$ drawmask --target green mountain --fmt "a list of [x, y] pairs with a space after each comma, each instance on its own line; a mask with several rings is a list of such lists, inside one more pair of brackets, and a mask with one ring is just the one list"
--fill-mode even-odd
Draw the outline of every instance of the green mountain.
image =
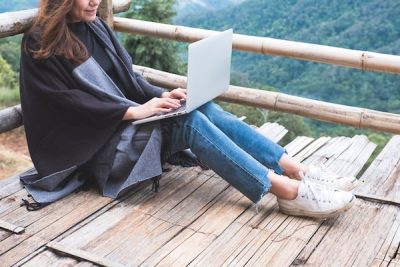
[[[236, 33], [260, 36], [327, 45], [346, 48], [400, 55], [400, 5], [398, 0], [355, 0], [351, 1], [341, 0], [322, 0], [318, 1], [308, 0], [248, 0], [240, 4], [231, 6], [221, 10], [204, 12], [195, 16], [182, 17], [176, 22], [182, 25], [203, 28], [220, 30], [232, 27]], [[235, 52], [233, 58], [233, 70], [240, 73], [244, 77], [251, 81], [276, 87], [282, 92], [331, 102], [364, 107], [385, 111], [400, 113], [400, 75], [365, 72], [358, 70], [277, 57], [273, 57], [241, 52]]]
[[182, 17], [194, 15], [194, 16], [200, 12], [210, 11], [214, 11], [226, 8], [226, 7], [238, 4], [246, 0], [176, 0], [175, 9], [177, 14], [177, 18], [179, 21]]

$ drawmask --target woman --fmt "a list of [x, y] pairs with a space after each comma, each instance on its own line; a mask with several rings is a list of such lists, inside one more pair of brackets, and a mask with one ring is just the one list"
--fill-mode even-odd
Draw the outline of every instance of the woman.
[[287, 155], [283, 148], [269, 140], [213, 103], [208, 103], [189, 114], [160, 122], [149, 123], [140, 126], [132, 125], [129, 121], [145, 118], [159, 112], [164, 112], [180, 107], [180, 99], [186, 99], [185, 89], [176, 89], [169, 92], [150, 84], [132, 70], [131, 58], [115, 38], [112, 32], [103, 21], [95, 16], [100, 0], [42, 0], [34, 26], [24, 37], [22, 46], [21, 67], [21, 101], [29, 149], [36, 171], [27, 173], [20, 179], [35, 200], [40, 203], [50, 203], [77, 189], [90, 177], [96, 181], [103, 195], [114, 198], [141, 181], [160, 176], [162, 172], [162, 163], [186, 148], [190, 148], [200, 161], [205, 164], [256, 204], [269, 191], [277, 196], [280, 209], [287, 214], [316, 217], [327, 217], [345, 210], [354, 202], [354, 196], [350, 191], [355, 187], [357, 180], [351, 177], [342, 177], [317, 167], [303, 165]]

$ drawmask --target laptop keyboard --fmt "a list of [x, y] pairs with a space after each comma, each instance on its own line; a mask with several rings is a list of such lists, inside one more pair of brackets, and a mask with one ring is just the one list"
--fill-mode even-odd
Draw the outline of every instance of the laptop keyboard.
[[182, 111], [186, 110], [186, 101], [182, 101], [181, 104], [181, 106], [179, 108], [171, 110], [171, 111], [160, 114], [157, 116], [161, 116], [169, 114], [173, 114], [178, 113]]

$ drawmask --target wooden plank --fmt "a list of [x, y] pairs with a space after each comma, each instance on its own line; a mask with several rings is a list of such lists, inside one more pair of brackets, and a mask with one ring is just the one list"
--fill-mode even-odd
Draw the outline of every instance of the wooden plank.
[[299, 258], [300, 262], [306, 262], [311, 265], [318, 266], [371, 266], [376, 259], [385, 259], [387, 256], [387, 252], [396, 233], [399, 229], [400, 225], [400, 209], [393, 206], [378, 204], [358, 200], [355, 207], [337, 219], [321, 241], [309, 257]]
[[46, 250], [36, 256], [28, 262], [21, 265], [21, 266], [26, 267], [50, 266], [54, 267], [71, 266], [77, 266], [78, 262], [76, 259], [66, 256], [62, 256], [58, 255], [48, 250]]
[[0, 187], [0, 200], [5, 198], [19, 191], [23, 188], [19, 180], [19, 176], [16, 176], [6, 179], [11, 181], [10, 182]]
[[300, 137], [296, 137], [292, 142], [285, 146], [285, 148], [290, 156], [294, 157], [297, 154], [307, 146], [313, 141], [314, 141], [314, 138], [307, 137], [303, 136], [298, 136]]
[[396, 260], [396, 259], [400, 259], [399, 251], [400, 245], [400, 229], [399, 224], [398, 222], [394, 222], [391, 229], [387, 232], [386, 237], [383, 244], [380, 248], [376, 255], [377, 255], [373, 261], [373, 263], [379, 263], [379, 265], [384, 265], [386, 262], [389, 263]]
[[[161, 189], [159, 193], [151, 197], [145, 192], [133, 196], [92, 221], [67, 236], [59, 242], [70, 247], [79, 247], [97, 254], [95, 255], [105, 255], [109, 254], [108, 257], [122, 258], [126, 257], [126, 261], [132, 260], [131, 248], [130, 243], [137, 241], [137, 236], [140, 232], [135, 232], [143, 228], [144, 232], [151, 227], [151, 223], [157, 222], [159, 227], [154, 228], [152, 234], [159, 232], [157, 229], [164, 229], [162, 225], [167, 225], [169, 229], [160, 231], [160, 236], [166, 236], [170, 239], [185, 227], [190, 224], [207, 211], [212, 204], [219, 195], [226, 190], [228, 186], [226, 182], [219, 178], [210, 179], [210, 176], [194, 171], [199, 168], [192, 168], [190, 172], [182, 173], [180, 179], [176, 179], [170, 183], [163, 178], [161, 181]], [[146, 258], [143, 255], [149, 256], [159, 249], [160, 244], [154, 244], [150, 243], [142, 247], [140, 252], [143, 262]], [[119, 238], [120, 242], [115, 241], [115, 235], [120, 235], [122, 229], [130, 230], [129, 234], [124, 234]], [[104, 236], [114, 236], [109, 243], [104, 241]], [[155, 242], [150, 238], [145, 238], [146, 242]], [[121, 245], [125, 242], [128, 242], [126, 246]], [[274, 128], [278, 124], [272, 124]], [[141, 217], [137, 214], [143, 214]]]
[[[393, 184], [393, 169], [397, 168], [397, 164], [398, 158], [395, 154], [394, 148], [393, 146], [398, 144], [400, 139], [397, 137], [393, 137], [360, 179], [366, 182], [357, 191], [365, 192], [376, 191], [374, 187], [382, 187], [380, 184], [388, 182], [389, 184]], [[394, 220], [394, 219], [383, 218], [376, 224], [375, 231], [380, 233], [379, 239], [376, 240], [368, 239], [368, 244], [380, 243], [384, 243], [379, 249], [375, 248], [367, 248], [369, 249], [368, 253], [373, 255], [376, 253], [375, 259], [370, 260], [369, 264], [379, 262], [379, 264], [389, 261], [393, 258], [393, 254], [397, 251], [400, 243], [399, 236], [399, 219], [398, 217], [391, 227], [384, 227], [386, 220]], [[370, 219], [363, 214], [359, 214], [364, 219], [364, 223], [369, 223], [375, 219], [375, 217], [383, 217], [379, 214], [372, 214]], [[305, 259], [311, 256], [312, 251], [307, 252], [303, 252], [299, 257]], [[395, 208], [385, 205], [381, 205], [384, 210], [391, 208]], [[387, 198], [374, 195], [375, 198], [389, 199]], [[351, 216], [352, 213], [346, 213], [345, 216]], [[363, 258], [368, 259], [368, 255], [364, 255]], [[364, 195], [370, 195], [363, 193], [358, 193]], [[354, 261], [359, 261], [359, 259], [354, 259]], [[362, 255], [362, 251], [358, 254]]]
[[349, 147], [341, 153], [340, 157], [334, 160], [326, 162], [326, 166], [330, 169], [339, 172], [344, 175], [354, 176], [361, 171], [364, 165], [368, 159], [375, 149], [376, 145], [370, 142], [366, 136], [359, 135], [351, 138], [351, 143]]
[[274, 142], [279, 142], [279, 140], [281, 140], [288, 131], [282, 126], [276, 123], [266, 122], [268, 123], [263, 124], [259, 129], [258, 127], [258, 131], [265, 136], [270, 139]]
[[360, 198], [366, 200], [380, 203], [385, 204], [393, 205], [398, 206], [400, 206], [400, 202], [396, 200], [383, 197], [380, 197], [375, 195], [367, 194], [357, 193], [354, 195], [358, 198]]
[[[269, 220], [265, 218], [259, 221], [255, 219], [249, 219], [257, 216], [252, 215], [250, 210], [247, 210], [210, 245], [190, 264], [202, 266], [212, 264], [215, 259], [217, 259], [216, 265], [242, 265], [247, 264], [250, 266], [270, 265], [283, 266], [290, 264], [319, 227], [321, 221], [301, 218], [296, 218], [278, 213], [277, 208], [275, 212], [271, 213], [271, 208], [268, 208], [268, 216], [274, 219]], [[345, 152], [349, 149], [355, 149], [356, 145], [352, 145], [352, 143], [360, 145], [360, 140], [347, 138], [337, 138], [331, 140], [311, 156], [307, 158], [307, 162], [328, 162], [332, 163], [336, 160], [348, 163], [350, 170], [352, 167], [351, 162], [348, 158], [350, 154]], [[269, 234], [263, 233], [252, 234], [250, 228], [258, 231], [266, 229]], [[245, 226], [244, 228], [234, 227], [235, 223], [240, 223]], [[224, 244], [230, 244], [226, 250], [219, 248]], [[278, 227], [269, 229], [271, 223]], [[359, 165], [356, 165], [352, 168], [357, 171]], [[368, 148], [368, 143], [364, 143], [364, 148]], [[339, 147], [339, 152], [334, 150]], [[275, 205], [276, 201], [270, 201]], [[244, 232], [240, 234], [242, 228]]]
[[16, 234], [20, 234], [24, 232], [25, 230], [25, 228], [20, 226], [15, 225], [5, 221], [1, 220], [0, 221], [0, 228], [6, 230], [10, 231], [11, 232]]
[[[153, 266], [157, 264], [166, 265], [183, 266], [190, 263], [196, 257], [200, 251], [206, 249], [214, 238], [219, 235], [238, 217], [246, 210], [251, 209], [255, 212], [252, 202], [247, 199], [235, 189], [229, 187], [211, 204], [210, 208], [187, 228], [195, 231], [184, 231], [189, 237], [183, 238], [179, 235], [169, 242], [141, 264], [148, 266]], [[268, 195], [262, 201], [269, 203], [268, 199], [274, 196]], [[176, 255], [186, 255], [183, 257], [175, 258]], [[268, 123], [264, 125], [270, 127], [274, 125]], [[296, 144], [291, 144], [292, 148], [296, 148]], [[300, 141], [297, 145], [304, 146]], [[205, 240], [200, 240], [202, 235]], [[253, 213], [248, 220], [254, 216]], [[270, 134], [273, 131], [266, 131]]]
[[[371, 148], [370, 143], [366, 142], [362, 138], [352, 138], [350, 143], [348, 138], [335, 138], [329, 142], [316, 153], [306, 160], [313, 163], [317, 162], [324, 163], [331, 167], [335, 162], [339, 162], [345, 166], [345, 168], [336, 169], [340, 174], [345, 172], [352, 175], [356, 174], [361, 168], [360, 168], [366, 160], [365, 154], [371, 154], [373, 150]], [[301, 244], [295, 239], [291, 238], [287, 240], [293, 241], [284, 245], [287, 251], [291, 251], [284, 257], [279, 253], [275, 256], [268, 260], [269, 264], [275, 264], [279, 263], [278, 266], [282, 264], [285, 265], [291, 263], [286, 260], [295, 254], [291, 254], [291, 252], [301, 249]], [[316, 230], [320, 229], [321, 222], [314, 227], [308, 228], [307, 232], [303, 233], [303, 237], [309, 237], [313, 236]], [[269, 253], [265, 253], [260, 257], [267, 261], [266, 255]], [[353, 156], [357, 159], [357, 161], [351, 160]], [[352, 156], [353, 152], [351, 151], [359, 151]], [[338, 150], [334, 151], [335, 146]], [[364, 147], [364, 149], [359, 149], [360, 147]], [[321, 236], [325, 236], [323, 232]]]
[[0, 200], [0, 218], [2, 218], [9, 213], [10, 213], [20, 208], [20, 204], [22, 203], [22, 198], [27, 198], [27, 194], [25, 190], [21, 189], [21, 190], [14, 193]]
[[[112, 201], [111, 199], [103, 197], [99, 197], [97, 192], [89, 191], [91, 192], [81, 192], [70, 196], [40, 210], [35, 212], [29, 213], [30, 216], [23, 216], [23, 218], [15, 218], [10, 215], [5, 216], [10, 220], [14, 218], [14, 223], [19, 222], [26, 227], [26, 232], [20, 235], [13, 235], [0, 242], [0, 261], [6, 266], [12, 265], [42, 246], [78, 222], [82, 220], [103, 206]], [[38, 218], [36, 214], [43, 214], [43, 217]]]
[[309, 156], [325, 144], [332, 138], [329, 137], [320, 137], [313, 142], [298, 153], [293, 157], [296, 159], [302, 161], [309, 157]]
[[88, 261], [97, 265], [108, 267], [121, 267], [126, 266], [116, 262], [108, 260], [104, 258], [101, 258], [95, 255], [79, 249], [71, 248], [64, 246], [59, 243], [55, 242], [51, 242], [46, 245], [46, 246], [52, 250], [58, 252], [64, 253], [73, 257]]
[[[70, 212], [74, 207], [73, 205], [78, 205], [83, 198], [74, 199], [72, 195], [70, 198], [64, 199], [35, 212], [28, 212], [25, 207], [20, 207], [20, 198], [18, 194], [21, 193], [26, 194], [22, 191], [9, 197], [13, 200], [7, 203], [7, 211], [0, 213], [2, 214], [1, 219], [10, 223], [27, 228], [27, 232], [23, 235], [16, 237], [12, 237], [9, 242], [7, 239], [11, 235], [0, 235], [0, 244], [2, 244], [0, 251], [0, 255], [12, 247], [16, 246], [26, 238], [34, 234], [39, 230], [47, 226], [60, 217], [56, 217]], [[2, 200], [0, 203], [2, 204], [3, 200], [8, 200], [8, 198]], [[9, 245], [6, 245], [2, 242], [5, 242]], [[71, 205], [66, 205], [67, 203]]]
[[[155, 217], [151, 214], [161, 214], [160, 210], [164, 209], [169, 212], [173, 206], [179, 207], [179, 203], [183, 200], [200, 186], [206, 182], [209, 178], [208, 176], [199, 177], [199, 173], [189, 171], [197, 168], [180, 168], [187, 171], [182, 173], [182, 177], [177, 177], [180, 179], [174, 179], [174, 182], [169, 184], [164, 180], [161, 184], [160, 192], [156, 194], [149, 194], [146, 190], [142, 190], [125, 201], [122, 202], [102, 216], [96, 218], [93, 222], [89, 223], [68, 236], [63, 240], [64, 244], [73, 247], [78, 247], [87, 246], [86, 249], [97, 244], [96, 237], [101, 241], [101, 236], [104, 232], [113, 231], [109, 229], [115, 229], [119, 233], [121, 226], [116, 228], [114, 224], [122, 218], [128, 218], [127, 220], [132, 221], [136, 217], [138, 213], [145, 214], [147, 219]], [[113, 222], [109, 219], [114, 217], [116, 218]], [[140, 203], [139, 205], [135, 205], [136, 202]], [[165, 200], [170, 200], [170, 204], [169, 202]], [[192, 183], [189, 185], [186, 183]], [[132, 226], [131, 228], [136, 228]]]
[[7, 178], [1, 179], [0, 180], [0, 192], [2, 192], [4, 187], [10, 184], [11, 183], [18, 181], [19, 181], [19, 176], [18, 174]]
[[[276, 205], [273, 195], [267, 195], [261, 202], [260, 206], [263, 206], [264, 213], [261, 213], [258, 217], [253, 204], [234, 189], [230, 187], [220, 195], [206, 212], [188, 227], [196, 232], [188, 233], [189, 237], [183, 239], [179, 236], [168, 242], [166, 246], [157, 251], [148, 259], [142, 264], [148, 266], [153, 266], [157, 264], [164, 265], [184, 266], [190, 263], [195, 259], [199, 252], [207, 249], [215, 238], [224, 233], [233, 223], [243, 225], [253, 218], [254, 223], [263, 221], [272, 211]], [[243, 228], [244, 233], [240, 235], [246, 240], [246, 232], [250, 228]], [[296, 141], [297, 145], [304, 147], [304, 143]], [[292, 149], [296, 149], [296, 144], [291, 144]], [[200, 241], [200, 236], [204, 236], [204, 240]], [[239, 245], [244, 242], [237, 240]], [[175, 255], [185, 255], [178, 258]], [[237, 232], [242, 228], [238, 227]], [[245, 212], [246, 216], [242, 216]]]
[[[203, 250], [235, 220], [239, 216], [247, 209], [251, 207], [252, 203], [239, 192], [235, 188], [229, 187], [223, 192], [212, 202], [204, 213], [192, 223], [186, 227], [185, 231], [172, 239], [164, 246], [156, 251], [141, 264], [148, 266], [153, 266], [159, 263], [162, 265], [168, 265], [174, 263], [173, 266], [182, 266], [187, 264]], [[185, 255], [179, 258], [175, 258], [176, 255]]]
[[400, 171], [400, 154], [398, 148], [400, 145], [400, 136], [393, 136], [371, 165], [365, 172], [361, 178], [365, 183], [357, 189], [357, 193], [370, 194], [391, 199], [397, 199], [400, 192]]
[[[180, 188], [180, 192], [186, 192], [186, 194], [176, 195], [180, 199], [177, 203], [174, 195], [170, 195], [171, 204], [164, 205], [162, 209], [158, 209], [154, 211], [153, 207], [139, 204], [140, 208], [134, 207], [135, 204], [129, 199], [125, 202], [109, 211], [92, 222], [70, 235], [60, 242], [71, 247], [78, 247], [100, 256], [121, 260], [122, 263], [133, 263], [138, 264], [143, 261], [166, 242], [174, 236], [204, 212], [208, 203], [227, 187], [224, 181], [214, 179], [210, 180], [208, 176], [203, 176], [192, 180], [191, 191]], [[91, 236], [90, 232], [94, 229], [106, 229]], [[112, 227], [109, 226], [109, 217], [116, 217], [120, 219], [111, 222]], [[147, 201], [155, 206], [154, 199], [148, 199]], [[132, 248], [131, 244], [137, 244], [139, 247]], [[195, 182], [200, 183], [200, 187], [195, 187]], [[161, 189], [160, 193], [165, 192]], [[205, 182], [200, 180], [205, 179]]]
[[[162, 180], [160, 193], [151, 196], [144, 190], [134, 194], [95, 218], [81, 223], [81, 227], [65, 235], [57, 241], [66, 246], [76, 248], [123, 264], [168, 265], [180, 266], [190, 264], [214, 263], [212, 259], [222, 264], [240, 265], [244, 263], [264, 264], [267, 256], [271, 263], [290, 263], [290, 259], [278, 257], [283, 247], [293, 248], [293, 251], [300, 251], [308, 240], [307, 235], [312, 227], [318, 229], [320, 222], [312, 220], [287, 216], [279, 213], [273, 195], [267, 195], [262, 202], [264, 207], [258, 215], [250, 202], [223, 181], [205, 174], [197, 168], [191, 168], [173, 178]], [[343, 138], [326, 143], [314, 145], [314, 150], [320, 148], [315, 155], [310, 157], [310, 152], [304, 154], [309, 162], [319, 161], [334, 165], [336, 160], [349, 165], [357, 161], [351, 161], [349, 149], [356, 151], [359, 158], [371, 149], [361, 138], [350, 140]], [[216, 254], [210, 253], [213, 247], [217, 250]], [[85, 235], [89, 235], [89, 242], [85, 242]], [[363, 143], [366, 149], [358, 149]], [[359, 165], [355, 164], [353, 168], [357, 170]], [[334, 151], [334, 147], [339, 148], [339, 152]], [[136, 243], [138, 247], [131, 248]], [[92, 229], [96, 230], [91, 234]]]

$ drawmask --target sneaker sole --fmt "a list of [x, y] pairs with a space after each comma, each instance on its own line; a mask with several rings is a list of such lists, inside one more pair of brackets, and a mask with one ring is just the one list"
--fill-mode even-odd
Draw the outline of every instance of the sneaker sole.
[[351, 208], [354, 204], [356, 199], [355, 195], [350, 202], [340, 209], [326, 212], [312, 212], [304, 210], [300, 210], [298, 209], [292, 210], [281, 208], [279, 208], [281, 212], [287, 215], [298, 216], [317, 218], [321, 219], [330, 218], [340, 214], [346, 211]]

